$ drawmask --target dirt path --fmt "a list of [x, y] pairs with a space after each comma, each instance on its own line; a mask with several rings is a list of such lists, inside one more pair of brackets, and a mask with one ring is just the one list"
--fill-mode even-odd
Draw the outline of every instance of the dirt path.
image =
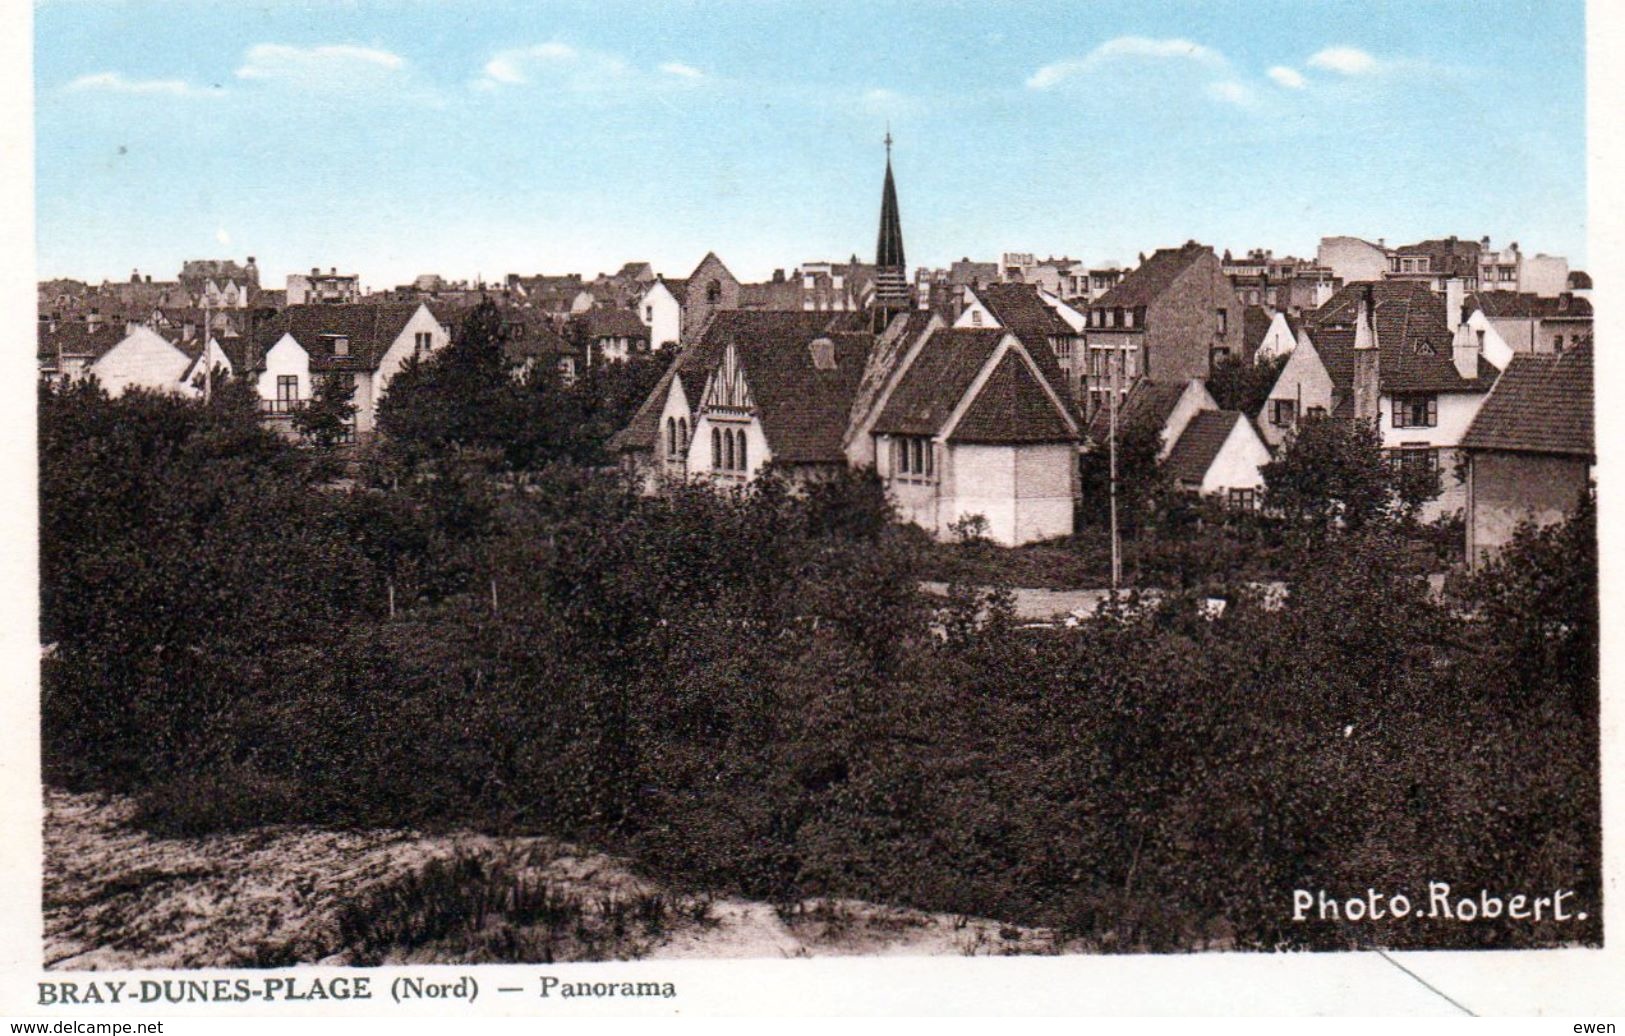
[[[683, 898], [634, 875], [624, 861], [547, 838], [495, 838], [469, 833], [433, 837], [410, 831], [334, 831], [286, 826], [203, 838], [158, 839], [131, 826], [134, 806], [130, 799], [46, 790], [44, 913], [46, 967], [90, 970], [352, 963], [339, 934], [338, 914], [369, 892], [438, 860], [464, 855], [503, 860], [588, 904], [663, 893], [674, 906], [671, 922], [644, 937], [599, 944], [606, 956], [746, 958], [834, 955], [907, 955], [1049, 953], [1057, 950], [1048, 932], [852, 901], [812, 901], [786, 909], [739, 899], [714, 900], [702, 923], [684, 920]], [[455, 962], [456, 952], [434, 944], [384, 957], [385, 961]]]

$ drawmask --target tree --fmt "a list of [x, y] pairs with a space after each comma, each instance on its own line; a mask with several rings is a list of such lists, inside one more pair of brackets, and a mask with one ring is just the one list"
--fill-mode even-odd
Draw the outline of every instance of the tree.
[[[1160, 429], [1150, 422], [1119, 423], [1117, 450], [1118, 514], [1122, 529], [1131, 533], [1139, 527], [1149, 504], [1156, 495], [1162, 478], [1157, 457], [1162, 445]], [[1092, 523], [1105, 524], [1109, 519], [1111, 482], [1109, 444], [1101, 442], [1079, 457], [1080, 486], [1083, 518]]]
[[306, 406], [296, 410], [291, 417], [292, 426], [307, 441], [324, 451], [353, 437], [353, 421], [358, 408], [354, 402], [356, 387], [352, 376], [337, 372], [327, 372], [318, 381], [311, 399]]
[[1303, 420], [1274, 461], [1263, 467], [1267, 507], [1301, 524], [1323, 528], [1338, 526], [1355, 531], [1371, 523], [1411, 518], [1420, 505], [1440, 492], [1438, 472], [1422, 466], [1395, 462], [1384, 454], [1378, 430], [1371, 422], [1312, 417]]
[[1240, 357], [1228, 356], [1214, 364], [1206, 386], [1221, 410], [1237, 410], [1255, 418], [1263, 408], [1289, 357], [1283, 355], [1255, 363]]

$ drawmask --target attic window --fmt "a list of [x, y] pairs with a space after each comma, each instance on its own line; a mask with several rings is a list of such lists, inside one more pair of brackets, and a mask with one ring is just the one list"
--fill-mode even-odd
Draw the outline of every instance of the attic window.
[[816, 370], [833, 370], [837, 368], [835, 353], [835, 346], [832, 340], [826, 337], [820, 337], [810, 343], [809, 348], [812, 364]]
[[1432, 343], [1427, 341], [1423, 341], [1418, 344], [1416, 351], [1418, 355], [1431, 356], [1436, 354], [1435, 349]]
[[350, 351], [349, 347], [350, 343], [347, 335], [329, 335], [328, 337], [332, 345], [332, 354], [336, 357], [342, 357], [350, 355]]

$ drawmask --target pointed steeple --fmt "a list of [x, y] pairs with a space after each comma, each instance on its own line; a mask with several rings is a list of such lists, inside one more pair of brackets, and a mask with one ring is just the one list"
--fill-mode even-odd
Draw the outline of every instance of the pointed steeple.
[[883, 305], [906, 305], [908, 301], [906, 263], [896, 190], [890, 159], [893, 140], [888, 128], [885, 141], [887, 156], [875, 263], [876, 267], [877, 302]]

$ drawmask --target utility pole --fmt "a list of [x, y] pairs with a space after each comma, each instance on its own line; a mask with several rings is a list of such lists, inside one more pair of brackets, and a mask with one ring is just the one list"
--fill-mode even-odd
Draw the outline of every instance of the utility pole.
[[212, 398], [212, 363], [209, 353], [209, 346], [211, 335], [211, 327], [209, 298], [205, 287], [203, 302], [202, 350], [201, 355], [204, 366], [204, 403], [209, 403]]
[[1119, 390], [1119, 378], [1121, 366], [1121, 348], [1114, 348], [1110, 354], [1111, 360], [1109, 399], [1109, 458], [1111, 565], [1111, 590], [1114, 601], [1119, 590], [1121, 578], [1121, 563], [1118, 514], [1117, 425]]

